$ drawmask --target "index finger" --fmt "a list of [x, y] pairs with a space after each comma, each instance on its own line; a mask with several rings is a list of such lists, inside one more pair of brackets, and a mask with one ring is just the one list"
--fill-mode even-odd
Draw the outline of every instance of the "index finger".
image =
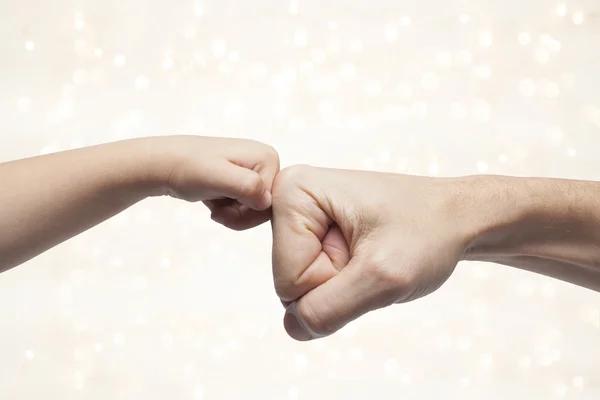
[[281, 300], [285, 302], [293, 301], [337, 274], [337, 270], [328, 256], [323, 250], [322, 241], [328, 231], [332, 221], [313, 198], [302, 190], [294, 179], [285, 170], [277, 176], [273, 189], [273, 214], [272, 218], [273, 236], [273, 249], [272, 256], [274, 281], [276, 291]]

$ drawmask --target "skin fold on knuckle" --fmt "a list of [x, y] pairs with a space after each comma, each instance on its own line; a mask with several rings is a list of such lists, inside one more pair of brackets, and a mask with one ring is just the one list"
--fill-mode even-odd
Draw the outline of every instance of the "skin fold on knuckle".
[[293, 261], [288, 259], [287, 257], [282, 257], [280, 251], [275, 251], [273, 259], [273, 271], [276, 295], [283, 301], [294, 301], [296, 300], [305, 294], [311, 289], [310, 282], [307, 281], [305, 272], [310, 268], [308, 267], [294, 268], [295, 267], [290, 268], [290, 266]]
[[275, 276], [274, 280], [275, 292], [279, 299], [284, 302], [292, 302], [296, 300], [303, 294], [295, 285], [292, 280], [286, 278], [281, 276]]
[[[305, 324], [311, 332], [319, 336], [328, 336], [339, 330], [339, 324], [331, 319], [326, 317], [327, 313], [322, 312], [318, 312], [312, 302], [304, 301], [299, 301], [297, 310], [300, 317], [301, 317]], [[328, 305], [322, 305], [323, 309]]]
[[241, 196], [245, 198], [260, 200], [266, 189], [264, 185], [261, 176], [253, 172], [248, 174], [244, 181], [240, 183], [239, 191]]
[[402, 268], [392, 265], [389, 258], [383, 258], [376, 256], [367, 262], [365, 268], [365, 277], [372, 282], [377, 292], [377, 298], [374, 305], [375, 308], [385, 307], [395, 303], [407, 293], [410, 291], [411, 281], [407, 274], [403, 273]]

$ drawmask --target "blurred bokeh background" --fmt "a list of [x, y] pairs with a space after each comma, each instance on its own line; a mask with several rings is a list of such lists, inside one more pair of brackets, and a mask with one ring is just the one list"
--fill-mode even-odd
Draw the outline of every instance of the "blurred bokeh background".
[[[103, 0], [0, 0], [0, 160], [4, 161], [132, 137], [181, 134], [246, 137], [267, 142], [279, 149], [283, 166], [299, 163], [442, 176], [482, 173], [600, 179], [600, 2], [594, 0], [551, 1], [547, 0], [251, 0]], [[282, 326], [283, 310], [272, 288], [269, 226], [238, 234], [212, 224], [204, 207], [161, 198], [144, 202], [100, 226], [0, 277], [0, 396], [4, 399], [329, 399], [600, 399], [600, 294], [502, 266], [463, 263], [443, 289], [425, 299], [370, 314], [328, 339], [298, 344], [287, 337]]]

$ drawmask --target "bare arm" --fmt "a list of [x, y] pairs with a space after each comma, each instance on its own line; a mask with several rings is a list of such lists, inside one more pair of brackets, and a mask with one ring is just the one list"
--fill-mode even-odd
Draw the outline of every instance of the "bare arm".
[[261, 143], [249, 140], [190, 136], [169, 136], [129, 140], [0, 164], [0, 273], [22, 263], [117, 214], [147, 197], [165, 194], [188, 201], [204, 201], [211, 211], [213, 219], [232, 229], [239, 230], [250, 228], [269, 220], [271, 203], [270, 190], [273, 179], [279, 169], [279, 159], [274, 149]]
[[1, 193], [0, 198], [0, 273], [24, 262], [126, 209], [146, 197], [155, 183], [145, 167], [148, 165], [141, 140], [131, 140], [31, 158], [0, 164]]
[[595, 290], [600, 292], [600, 183], [594, 182], [552, 179], [479, 176], [464, 180], [469, 189], [465, 190], [463, 217], [471, 222], [465, 226], [472, 227], [470, 244], [465, 252], [465, 259], [500, 263], [552, 277]]
[[474, 176], [458, 178], [436, 178], [296, 166], [284, 170], [278, 174], [273, 191], [273, 265], [275, 289], [287, 308], [284, 324], [291, 337], [303, 341], [330, 335], [354, 319], [377, 309], [418, 299], [438, 289], [452, 274], [460, 260], [476, 260], [510, 265], [600, 291], [600, 183], [567, 180], [494, 176]]

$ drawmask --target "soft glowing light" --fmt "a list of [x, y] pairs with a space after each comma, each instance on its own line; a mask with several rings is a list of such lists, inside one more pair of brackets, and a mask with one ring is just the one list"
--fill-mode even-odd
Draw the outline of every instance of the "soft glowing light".
[[17, 103], [17, 107], [20, 113], [25, 114], [30, 112], [32, 108], [33, 103], [31, 99], [28, 97], [22, 97], [18, 99]]
[[480, 173], [487, 173], [488, 169], [489, 168], [487, 163], [484, 161], [478, 161], [477, 164], [477, 171]]
[[580, 12], [575, 12], [572, 17], [573, 24], [580, 25], [584, 22], [584, 15], [583, 13], [579, 11]]
[[30, 41], [27, 41], [25, 44], [25, 49], [30, 52], [34, 50], [35, 49], [35, 45], [34, 42]]
[[459, 17], [459, 21], [463, 24], [467, 24], [470, 20], [470, 16], [467, 14], [461, 14]]
[[314, 64], [312, 61], [308, 60], [305, 61], [304, 60], [300, 66], [300, 70], [303, 74], [307, 75], [313, 72], [314, 70]]
[[544, 47], [540, 47], [535, 50], [534, 57], [535, 61], [539, 63], [541, 65], [547, 64], [548, 63], [550, 58], [550, 54], [548, 50]]
[[440, 79], [438, 75], [432, 72], [428, 72], [428, 73], [423, 74], [421, 82], [423, 88], [428, 91], [434, 91], [438, 89], [440, 85]]
[[479, 79], [487, 79], [491, 78], [492, 74], [492, 71], [490, 66], [486, 64], [485, 64], [475, 67], [474, 73], [476, 78]]
[[389, 42], [394, 42], [397, 40], [398, 36], [398, 30], [395, 25], [390, 25], [385, 28], [384, 35], [385, 40]]
[[87, 70], [83, 69], [79, 69], [74, 73], [73, 77], [73, 81], [75, 85], [79, 86], [83, 86], [87, 84], [89, 79], [89, 73]]
[[135, 85], [136, 89], [140, 90], [144, 90], [149, 88], [150, 82], [149, 78], [145, 76], [138, 76], [135, 81]]
[[290, 15], [298, 15], [299, 11], [299, 7], [298, 0], [289, 0], [289, 6], [288, 8]]
[[565, 3], [559, 3], [556, 7], [556, 12], [557, 16], [562, 17], [566, 16], [567, 12], [567, 7]]
[[291, 400], [298, 400], [299, 398], [299, 390], [297, 387], [293, 387], [288, 390], [288, 399]]
[[63, 101], [59, 106], [58, 110], [59, 114], [62, 118], [66, 118], [71, 117], [74, 111], [74, 106], [71, 102], [67, 101]]
[[205, 389], [203, 385], [201, 384], [196, 384], [193, 391], [193, 396], [194, 400], [204, 400], [205, 396]]
[[235, 51], [231, 51], [228, 56], [229, 60], [232, 62], [237, 62], [240, 60], [240, 56], [239, 52]]
[[453, 103], [450, 108], [450, 116], [455, 119], [457, 120], [461, 120], [466, 118], [467, 114], [467, 110], [465, 106], [461, 103]]
[[543, 46], [551, 50], [551, 51], [556, 52], [560, 51], [561, 47], [561, 43], [548, 34], [544, 34], [540, 37], [540, 41]]
[[410, 84], [406, 82], [400, 82], [397, 87], [397, 91], [399, 98], [405, 101], [410, 100], [412, 96], [413, 92], [413, 90]]
[[319, 48], [312, 50], [311, 55], [312, 61], [317, 64], [322, 63], [324, 62], [327, 56], [326, 50]]
[[193, 7], [193, 11], [195, 16], [198, 17], [202, 17], [204, 14], [204, 9], [203, 5], [202, 0], [194, 0]]
[[392, 358], [389, 358], [384, 364], [384, 371], [386, 375], [391, 376], [397, 374], [399, 369], [398, 363], [396, 359]]
[[531, 35], [527, 32], [520, 32], [518, 35], [518, 42], [522, 45], [524, 46], [529, 44], [531, 41]]
[[75, 12], [74, 22], [74, 26], [76, 30], [82, 30], [85, 26], [85, 22], [83, 14], [84, 13], [78, 12], [76, 14]]
[[163, 69], [169, 70], [173, 68], [174, 66], [174, 60], [169, 57], [165, 57], [162, 64]]
[[126, 63], [126, 59], [124, 55], [120, 54], [119, 54], [115, 56], [113, 60], [113, 64], [118, 67], [123, 67]]
[[356, 76], [357, 72], [356, 67], [353, 63], [349, 62], [344, 62], [340, 67], [339, 72], [342, 77], [348, 79], [357, 77]]
[[437, 176], [439, 173], [439, 165], [435, 163], [434, 164], [430, 164], [428, 168], [428, 174], [431, 176]]
[[555, 82], [548, 82], [543, 85], [543, 86], [542, 90], [545, 95], [550, 98], [556, 98], [560, 94], [560, 90], [558, 86]]
[[527, 369], [531, 366], [532, 362], [531, 358], [528, 356], [523, 356], [519, 358], [518, 363], [518, 367], [521, 369]]
[[476, 99], [473, 105], [473, 114], [479, 121], [484, 122], [488, 122], [491, 118], [491, 107], [489, 103], [486, 99], [480, 98], [482, 99]]
[[464, 67], [470, 65], [470, 64], [472, 60], [472, 55], [470, 51], [468, 50], [461, 50], [457, 53], [456, 57], [456, 61], [459, 66], [463, 66]]
[[379, 96], [382, 92], [382, 88], [380, 83], [377, 81], [370, 81], [366, 83], [365, 87], [365, 91], [368, 97], [375, 97]]
[[481, 367], [485, 369], [489, 369], [493, 367], [494, 363], [494, 358], [492, 354], [487, 353], [480, 355], [479, 363]]
[[559, 384], [555, 387], [555, 392], [556, 396], [562, 397], [566, 395], [568, 391], [568, 387], [563, 383]]
[[436, 61], [437, 65], [441, 68], [450, 68], [452, 65], [453, 61], [453, 57], [452, 53], [448, 52], [439, 52], [436, 57]]
[[125, 337], [121, 334], [116, 334], [113, 339], [115, 345], [120, 346], [124, 345], [125, 343]]
[[211, 44], [211, 51], [212, 55], [216, 58], [220, 58], [224, 57], [227, 53], [227, 45], [225, 41], [221, 39], [217, 39], [219, 40], [214, 40]]
[[584, 379], [580, 376], [576, 376], [572, 378], [572, 383], [573, 387], [579, 390], [582, 390], [584, 386]]
[[531, 79], [523, 79], [520, 83], [518, 88], [520, 93], [523, 97], [531, 97], [535, 95], [537, 90], [537, 88], [535, 82]]
[[353, 42], [352, 43], [350, 46], [350, 51], [353, 53], [359, 53], [361, 52], [363, 48], [363, 44], [362, 41], [358, 40], [357, 40]]
[[415, 102], [411, 105], [410, 110], [411, 115], [419, 119], [425, 118], [427, 114], [427, 105], [426, 103], [421, 101], [416, 101], [418, 102]]
[[304, 30], [299, 30], [294, 33], [294, 39], [293, 37], [294, 45], [297, 47], [306, 47], [308, 44], [308, 39], [307, 32]]
[[561, 144], [563, 140], [564, 136], [563, 132], [560, 128], [556, 127], [552, 127], [546, 131], [546, 138], [549, 143], [556, 146]]
[[192, 27], [186, 27], [183, 34], [185, 39], [189, 41], [195, 39], [196, 35], [196, 30]]
[[493, 43], [493, 36], [491, 32], [484, 32], [482, 33], [481, 33], [478, 39], [480, 45], [486, 48], [490, 47]]
[[295, 363], [297, 369], [301, 370], [305, 370], [308, 366], [309, 362], [309, 360], [307, 356], [303, 354], [297, 354], [294, 359], [294, 363]]

